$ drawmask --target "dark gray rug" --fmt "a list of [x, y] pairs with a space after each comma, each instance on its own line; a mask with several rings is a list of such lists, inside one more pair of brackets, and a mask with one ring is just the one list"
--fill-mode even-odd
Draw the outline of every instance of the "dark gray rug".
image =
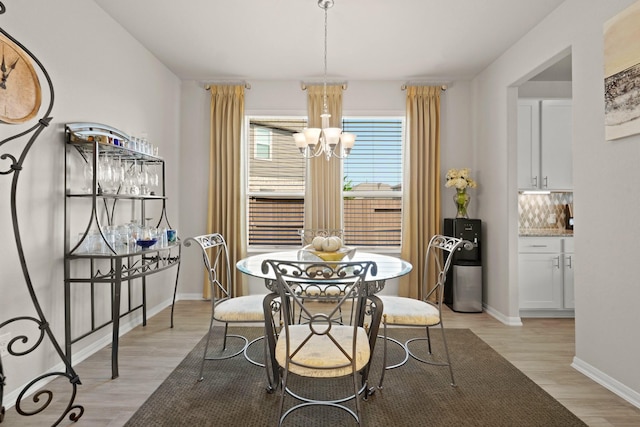
[[[468, 329], [447, 329], [447, 336], [457, 384], [455, 388], [449, 385], [449, 373], [446, 367], [429, 366], [411, 359], [401, 368], [387, 371], [383, 389], [378, 391], [362, 404], [363, 425], [370, 426], [563, 426], [585, 426], [585, 424]], [[196, 382], [204, 345], [203, 339], [138, 410], [125, 426], [220, 426], [231, 427], [276, 426], [280, 391], [272, 394], [266, 392], [266, 375], [264, 369], [250, 364], [241, 356], [224, 361], [206, 361], [203, 382]], [[342, 411], [328, 408], [310, 409], [299, 411], [290, 416], [285, 424], [292, 426], [325, 426], [354, 425], [352, 419]], [[345, 384], [329, 380], [320, 386], [300, 384], [298, 390], [324, 395], [336, 390], [349, 390]], [[380, 373], [382, 354], [382, 341], [378, 340], [370, 381], [377, 384]], [[405, 340], [420, 329], [393, 329], [393, 337]], [[250, 337], [260, 336], [262, 328], [234, 328], [235, 331]], [[258, 345], [251, 349], [252, 356], [260, 360], [262, 347]], [[398, 347], [391, 345], [391, 357], [397, 359], [401, 355]], [[441, 335], [438, 330], [433, 332], [434, 344], [438, 346]], [[294, 403], [293, 398], [287, 398], [285, 408]]]

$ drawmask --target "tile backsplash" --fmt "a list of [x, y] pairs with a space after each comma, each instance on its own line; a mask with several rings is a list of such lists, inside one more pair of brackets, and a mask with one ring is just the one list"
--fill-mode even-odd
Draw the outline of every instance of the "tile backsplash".
[[[519, 194], [518, 198], [519, 230], [538, 229], [551, 229], [564, 228], [566, 218], [565, 205], [573, 203], [573, 192], [554, 192], [549, 194]], [[551, 221], [555, 215], [555, 222]]]

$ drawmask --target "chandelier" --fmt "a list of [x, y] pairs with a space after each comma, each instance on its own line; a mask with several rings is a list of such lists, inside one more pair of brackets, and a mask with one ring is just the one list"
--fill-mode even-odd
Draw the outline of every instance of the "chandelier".
[[334, 5], [334, 0], [318, 0], [318, 6], [324, 10], [324, 70], [323, 93], [323, 108], [321, 116], [321, 128], [306, 128], [302, 132], [293, 134], [294, 141], [300, 152], [304, 158], [310, 158], [317, 157], [324, 154], [327, 161], [334, 157], [342, 159], [346, 158], [350, 153], [355, 141], [356, 136], [351, 133], [343, 133], [341, 128], [329, 127], [329, 119], [331, 116], [328, 111], [327, 96], [327, 10]]

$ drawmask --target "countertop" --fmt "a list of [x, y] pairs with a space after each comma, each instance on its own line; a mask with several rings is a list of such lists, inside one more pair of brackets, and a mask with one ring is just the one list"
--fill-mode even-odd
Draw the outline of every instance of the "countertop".
[[521, 228], [519, 231], [519, 236], [522, 237], [573, 237], [573, 230], [568, 229], [554, 228]]

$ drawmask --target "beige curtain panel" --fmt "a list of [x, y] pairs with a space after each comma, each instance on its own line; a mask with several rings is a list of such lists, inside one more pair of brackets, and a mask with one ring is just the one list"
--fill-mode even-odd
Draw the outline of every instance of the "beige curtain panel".
[[[220, 233], [227, 240], [232, 271], [234, 296], [248, 294], [245, 276], [235, 269], [235, 263], [246, 256], [246, 233], [244, 229], [245, 217], [241, 170], [242, 158], [242, 146], [241, 139], [244, 116], [244, 85], [222, 85], [210, 87], [211, 97], [210, 112], [210, 160], [207, 233]], [[208, 282], [206, 276], [202, 296], [208, 300], [211, 296]]]
[[[400, 280], [399, 293], [402, 296], [423, 299], [420, 284], [424, 275], [424, 261], [429, 241], [434, 234], [440, 233], [441, 212], [440, 199], [440, 102], [441, 88], [428, 86], [408, 86], [406, 102], [407, 144], [404, 156], [405, 176], [403, 187], [403, 217], [401, 257], [410, 262], [414, 267], [411, 273]], [[431, 266], [430, 271], [436, 270]]]
[[[304, 228], [315, 229], [342, 229], [342, 187], [343, 183], [342, 176], [342, 161], [336, 158], [328, 162], [324, 156], [319, 156], [308, 160], [306, 187], [305, 185]], [[321, 115], [323, 111], [323, 85], [311, 85], [306, 87], [308, 92], [308, 127], [321, 128]], [[328, 110], [331, 115], [330, 122], [330, 127], [342, 127], [342, 85], [327, 85], [327, 100]]]

